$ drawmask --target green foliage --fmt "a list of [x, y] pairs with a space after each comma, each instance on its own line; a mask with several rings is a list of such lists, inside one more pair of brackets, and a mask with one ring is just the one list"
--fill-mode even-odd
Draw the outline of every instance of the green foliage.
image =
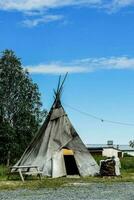
[[[121, 166], [121, 170], [124, 171], [129, 172], [127, 171], [132, 172], [134, 173], [134, 157], [132, 156], [128, 157], [130, 156], [126, 157], [120, 158]], [[94, 156], [94, 157], [98, 164], [100, 163], [100, 160], [108, 159], [106, 157], [100, 156]]]
[[123, 170], [127, 170], [128, 171], [134, 172], [134, 157], [125, 157], [121, 158], [121, 166]]
[[16, 150], [14, 148], [16, 147], [12, 145], [14, 144], [15, 145], [14, 137], [15, 133], [14, 129], [10, 125], [7, 121], [2, 121], [4, 122], [0, 123], [0, 156], [1, 154], [0, 159], [1, 163], [4, 163], [5, 162], [5, 158], [7, 158], [7, 155], [9, 150], [12, 151], [14, 150], [12, 149]]
[[[129, 157], [131, 158], [121, 158], [121, 162], [122, 168], [121, 173], [122, 177], [115, 177], [111, 178], [107, 177], [103, 178], [97, 177], [83, 177], [85, 178], [79, 177], [79, 178], [74, 176], [74, 178], [72, 175], [72, 178], [66, 178], [66, 177], [54, 179], [46, 178], [44, 177], [42, 181], [39, 181], [37, 177], [29, 177], [28, 180], [25, 181], [25, 183], [22, 183], [19, 176], [13, 175], [11, 176], [10, 181], [4, 181], [7, 180], [7, 176], [8, 168], [5, 166], [0, 166], [0, 189], [8, 189], [27, 188], [31, 189], [48, 188], [55, 188], [63, 186], [68, 185], [75, 183], [84, 183], [97, 182], [111, 183], [109, 184], [116, 182], [134, 182], [134, 157]], [[98, 162], [99, 164], [99, 159], [100, 160], [105, 158], [100, 156], [95, 156], [95, 159], [98, 160]]]
[[22, 67], [21, 60], [17, 58], [14, 52], [10, 50], [6, 50], [1, 54], [0, 61], [0, 139], [1, 143], [0, 144], [0, 156], [1, 154], [0, 161], [2, 163], [6, 163], [8, 158], [12, 160], [10, 161], [15, 161], [15, 159], [18, 159], [28, 144], [31, 140], [31, 139], [37, 131], [44, 115], [45, 115], [45, 111], [41, 111], [42, 104], [41, 103], [39, 90], [37, 84], [33, 83], [32, 79], [30, 78], [29, 74], [26, 70], [24, 71]]
[[98, 164], [99, 165], [100, 164], [100, 160], [104, 160], [108, 158], [100, 155], [98, 156], [99, 155], [95, 155], [93, 156], [96, 161]]
[[134, 140], [131, 140], [129, 143], [132, 148], [134, 148]]
[[7, 181], [7, 177], [6, 175], [8, 170], [7, 167], [1, 166], [0, 167], [0, 190], [5, 190], [5, 189], [9, 190], [13, 190], [21, 188], [30, 189], [52, 188], [56, 188], [54, 189], [61, 187], [71, 186], [77, 183], [80, 184], [84, 183], [84, 185], [87, 183], [98, 183], [113, 184], [119, 182], [134, 182], [134, 173], [130, 172], [122, 172], [122, 177], [110, 177], [112, 178], [106, 177], [102, 178], [98, 177], [90, 177], [92, 176], [81, 178], [83, 177], [71, 177], [67, 178], [65, 177], [53, 179], [47, 178], [44, 177], [41, 182], [37, 177], [35, 177], [33, 176], [28, 178], [24, 183], [21, 181], [19, 176], [12, 176], [9, 181]]
[[125, 153], [124, 152], [123, 157], [133, 157], [133, 156], [127, 153]]
[[1, 179], [5, 178], [8, 172], [8, 168], [3, 165], [0, 165], [0, 179]]

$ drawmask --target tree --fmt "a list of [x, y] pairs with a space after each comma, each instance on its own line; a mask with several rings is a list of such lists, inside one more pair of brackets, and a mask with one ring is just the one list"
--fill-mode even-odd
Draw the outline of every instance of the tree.
[[129, 144], [133, 149], [134, 147], [134, 140], [131, 140], [129, 143]]
[[18, 158], [22, 153], [34, 135], [37, 131], [42, 120], [46, 112], [41, 110], [42, 104], [40, 98], [41, 96], [37, 84], [33, 83], [28, 72], [22, 68], [21, 60], [16, 57], [15, 53], [11, 50], [6, 50], [1, 54], [0, 61], [0, 138], [2, 145], [0, 143], [0, 155], [4, 155], [0, 160], [2, 162], [7, 162], [9, 165], [9, 159], [13, 160]]

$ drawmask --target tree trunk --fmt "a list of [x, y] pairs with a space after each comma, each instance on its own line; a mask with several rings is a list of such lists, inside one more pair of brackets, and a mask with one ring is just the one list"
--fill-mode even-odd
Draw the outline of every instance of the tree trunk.
[[7, 156], [7, 162], [6, 166], [9, 167], [10, 163], [10, 151], [8, 151]]

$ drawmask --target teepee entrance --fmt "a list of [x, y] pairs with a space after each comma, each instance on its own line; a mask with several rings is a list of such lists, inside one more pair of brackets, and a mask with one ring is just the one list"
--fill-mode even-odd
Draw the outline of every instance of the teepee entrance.
[[67, 175], [79, 175], [79, 171], [74, 157], [74, 152], [71, 150], [67, 149], [63, 149], [64, 160], [65, 164], [66, 172]]

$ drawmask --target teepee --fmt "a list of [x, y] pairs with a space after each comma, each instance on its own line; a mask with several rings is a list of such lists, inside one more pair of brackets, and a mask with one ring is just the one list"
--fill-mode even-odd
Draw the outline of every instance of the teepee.
[[42, 126], [20, 159], [16, 164], [17, 167], [21, 165], [26, 166], [32, 165], [30, 166], [37, 165], [42, 172], [44, 176], [49, 176], [54, 178], [59, 177], [75, 174], [79, 174], [81, 176], [89, 176], [89, 175], [93, 176], [99, 173], [99, 167], [96, 162], [92, 156], [89, 152], [76, 131], [72, 125], [62, 105], [60, 99], [64, 83], [66, 76], [61, 84], [61, 78], [60, 76], [58, 86], [55, 92], [55, 97], [54, 102]]

